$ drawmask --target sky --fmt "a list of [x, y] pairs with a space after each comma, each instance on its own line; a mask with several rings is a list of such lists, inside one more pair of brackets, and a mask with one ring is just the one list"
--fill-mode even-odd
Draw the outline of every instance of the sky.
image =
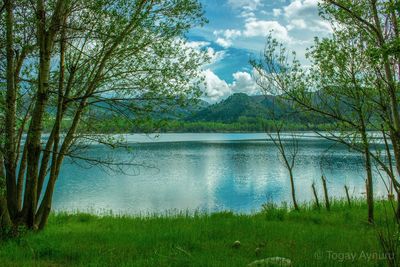
[[281, 42], [291, 51], [295, 51], [302, 64], [307, 65], [307, 60], [305, 56], [306, 48], [312, 45], [315, 37], [328, 37], [332, 30], [329, 23], [318, 16], [318, 0], [200, 0], [205, 10], [205, 15], [210, 22], [203, 27], [192, 29], [187, 36], [192, 46], [197, 48], [206, 50], [211, 59], [210, 64], [206, 65], [203, 72], [206, 84], [202, 89], [205, 93], [204, 100], [213, 103], [223, 100], [234, 93], [241, 92], [251, 95], [261, 94], [252, 76], [253, 70], [249, 63], [249, 59], [259, 57], [265, 45], [266, 36], [271, 32], [274, 38]]

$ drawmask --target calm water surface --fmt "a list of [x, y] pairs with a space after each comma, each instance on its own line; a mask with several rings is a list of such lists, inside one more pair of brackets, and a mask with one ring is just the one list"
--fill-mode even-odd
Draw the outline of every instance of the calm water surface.
[[[128, 214], [140, 214], [172, 212], [187, 210], [213, 211], [228, 210], [247, 213], [259, 210], [264, 202], [290, 202], [290, 184], [287, 171], [280, 160], [277, 150], [264, 134], [163, 134], [158, 137], [141, 135], [130, 135], [126, 137], [132, 145], [132, 151], [111, 151], [101, 146], [94, 145], [85, 153], [95, 158], [107, 158], [111, 157], [133, 162], [137, 165], [124, 168], [124, 173], [116, 173], [96, 167], [91, 167], [82, 162], [73, 162], [67, 159], [64, 164], [56, 188], [54, 206], [56, 210], [75, 210], [95, 212], [108, 212]], [[311, 184], [313, 180], [322, 194], [320, 179], [322, 172], [328, 179], [329, 192], [333, 196], [340, 197], [344, 196], [344, 184], [350, 186], [353, 197], [362, 197], [365, 190], [361, 156], [341, 146], [335, 145], [310, 133], [302, 136], [299, 143], [300, 148], [294, 173], [298, 199], [303, 202], [312, 200]], [[385, 187], [377, 174], [375, 178], [377, 195], [384, 195]]]

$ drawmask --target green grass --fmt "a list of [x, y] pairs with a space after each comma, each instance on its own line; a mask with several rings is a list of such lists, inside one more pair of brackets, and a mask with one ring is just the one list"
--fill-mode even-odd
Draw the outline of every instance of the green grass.
[[[0, 243], [0, 266], [215, 266], [245, 266], [252, 261], [268, 257], [280, 256], [291, 259], [295, 266], [386, 266], [386, 261], [380, 257], [381, 250], [378, 241], [376, 228], [366, 223], [366, 207], [361, 202], [349, 208], [342, 201], [333, 204], [331, 213], [324, 210], [319, 211], [306, 206], [299, 212], [269, 206], [262, 212], [251, 215], [237, 215], [229, 212], [217, 213], [209, 215], [201, 214], [191, 216], [181, 215], [162, 217], [136, 218], [134, 217], [96, 216], [85, 214], [53, 214], [50, 218], [48, 226], [44, 231], [37, 233], [27, 233], [18, 239]], [[376, 213], [378, 228], [385, 216], [385, 208], [390, 209], [387, 203], [377, 202]], [[240, 248], [233, 248], [232, 243], [238, 239], [241, 243]], [[354, 261], [340, 258], [355, 255]], [[255, 252], [255, 248], [261, 248], [258, 256]]]

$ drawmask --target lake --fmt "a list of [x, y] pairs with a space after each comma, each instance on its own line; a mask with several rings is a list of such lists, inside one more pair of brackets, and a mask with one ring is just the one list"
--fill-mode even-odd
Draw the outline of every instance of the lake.
[[[125, 135], [131, 147], [131, 151], [120, 150], [112, 151], [100, 145], [93, 145], [85, 152], [89, 156], [106, 159], [111, 158], [133, 163], [123, 168], [123, 172], [116, 172], [68, 159], [64, 162], [56, 187], [53, 204], [54, 210], [80, 211], [97, 213], [132, 214], [175, 213], [181, 211], [196, 211], [209, 212], [227, 210], [243, 213], [259, 211], [263, 203], [270, 202], [278, 203], [291, 202], [289, 177], [276, 149], [265, 133], [213, 134], [162, 134], [158, 137], [153, 135]], [[332, 197], [345, 197], [344, 184], [349, 185], [352, 197], [364, 197], [365, 187], [362, 155], [325, 140], [312, 133], [304, 133], [299, 138], [299, 152], [294, 172], [298, 201], [305, 202], [313, 200], [311, 185], [314, 180], [322, 198], [321, 173], [327, 177], [329, 192]], [[375, 194], [384, 197], [386, 190], [381, 178], [375, 174]]]

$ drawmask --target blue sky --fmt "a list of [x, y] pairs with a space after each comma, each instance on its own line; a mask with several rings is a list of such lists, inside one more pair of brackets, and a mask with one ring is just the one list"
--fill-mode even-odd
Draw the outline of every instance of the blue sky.
[[194, 47], [205, 49], [212, 59], [210, 64], [204, 67], [204, 74], [206, 81], [206, 85], [203, 89], [205, 93], [204, 99], [213, 103], [221, 100], [236, 92], [243, 92], [249, 94], [259, 94], [259, 90], [252, 76], [253, 71], [248, 62], [251, 57], [258, 57], [264, 47], [266, 36], [271, 32], [276, 39], [286, 45], [288, 49], [295, 51], [303, 65], [308, 65], [305, 55], [306, 48], [312, 45], [314, 37], [327, 37], [331, 31], [329, 23], [320, 18], [318, 14], [318, 0], [200, 0], [204, 7], [209, 22], [205, 27], [192, 29], [188, 34], [188, 38]]

